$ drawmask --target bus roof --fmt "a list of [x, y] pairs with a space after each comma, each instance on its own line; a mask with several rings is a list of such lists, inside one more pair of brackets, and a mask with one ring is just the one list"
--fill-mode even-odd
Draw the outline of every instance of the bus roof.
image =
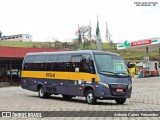
[[67, 51], [53, 52], [35, 52], [25, 54], [27, 55], [42, 55], [46, 54], [44, 55], [49, 54], [71, 54], [84, 53], [88, 53], [93, 54], [91, 53], [96, 54], [108, 54], [112, 55], [121, 56], [119, 54], [111, 52], [105, 51], [91, 50], [79, 50], [77, 51]]

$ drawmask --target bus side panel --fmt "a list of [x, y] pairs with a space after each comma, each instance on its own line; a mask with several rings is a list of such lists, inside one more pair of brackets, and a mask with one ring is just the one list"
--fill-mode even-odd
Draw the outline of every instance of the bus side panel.
[[[70, 81], [66, 80], [58, 80], [57, 91], [58, 94], [67, 94], [68, 82]], [[53, 79], [53, 81], [54, 81], [54, 80]]]
[[83, 93], [80, 89], [80, 84], [79, 86], [78, 81], [74, 80], [75, 81], [70, 80], [69, 82], [68, 89], [68, 95], [79, 96], [83, 96]]
[[81, 85], [88, 82], [92, 82], [92, 78], [94, 78], [96, 83], [97, 81], [98, 83], [99, 79], [98, 75], [89, 73], [81, 72], [70, 72], [69, 77], [70, 82], [69, 80], [68, 90], [68, 94], [71, 95], [79, 96], [83, 96], [83, 92], [82, 88], [83, 88]]
[[21, 78], [21, 86], [24, 90], [25, 89], [33, 91], [37, 91], [37, 84], [35, 82], [36, 80], [32, 78]]
[[21, 81], [21, 86], [24, 90], [25, 89], [33, 91], [37, 91], [38, 84], [39, 85], [43, 85], [45, 92], [50, 93], [66, 94], [68, 94], [67, 90], [68, 88], [68, 84], [69, 80], [59, 80], [55, 79], [57, 80], [52, 79], [48, 79], [32, 78], [22, 78]]

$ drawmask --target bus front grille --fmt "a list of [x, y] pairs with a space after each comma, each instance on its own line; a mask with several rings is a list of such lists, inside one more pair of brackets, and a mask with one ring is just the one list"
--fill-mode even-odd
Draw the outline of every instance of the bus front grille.
[[120, 84], [110, 84], [109, 87], [110, 91], [113, 96], [125, 96], [128, 88], [128, 85]]

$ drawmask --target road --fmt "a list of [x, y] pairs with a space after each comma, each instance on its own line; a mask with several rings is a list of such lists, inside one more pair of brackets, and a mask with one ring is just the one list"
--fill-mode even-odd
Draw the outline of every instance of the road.
[[[79, 97], [73, 98], [74, 99], [68, 101], [63, 99], [61, 95], [55, 96], [51, 96], [51, 98], [49, 99], [40, 99], [37, 92], [34, 92], [22, 89], [21, 87], [10, 87], [0, 88], [0, 111], [160, 111], [160, 92], [159, 94], [160, 88], [160, 77], [151, 77], [149, 78], [133, 78], [133, 89], [131, 98], [127, 99], [126, 103], [123, 105], [118, 105], [112, 100], [98, 100], [97, 104], [93, 105], [88, 105], [83, 97]], [[134, 120], [141, 119], [145, 119], [144, 117], [119, 117], [111, 117], [106, 118], [104, 117], [99, 117], [100, 120], [101, 119], [118, 119], [127, 119], [125, 120], [132, 119], [136, 119]], [[98, 119], [98, 118], [94, 117], [90, 117], [62, 118], [57, 118], [55, 116], [54, 119], [84, 119]], [[160, 115], [159, 117], [150, 117], [146, 119], [159, 119], [160, 119]], [[41, 118], [44, 120], [53, 119], [53, 118], [47, 117], [45, 118]], [[31, 119], [29, 118], [24, 118], [27, 119]]]

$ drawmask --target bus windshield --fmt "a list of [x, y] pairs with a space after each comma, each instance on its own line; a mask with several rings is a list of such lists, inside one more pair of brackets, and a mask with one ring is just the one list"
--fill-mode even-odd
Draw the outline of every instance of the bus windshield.
[[97, 68], [98, 73], [106, 75], [120, 75], [125, 76], [127, 75], [128, 77], [129, 73], [127, 69], [127, 67], [124, 62], [122, 58], [118, 56], [105, 54], [95, 54], [95, 60]]

